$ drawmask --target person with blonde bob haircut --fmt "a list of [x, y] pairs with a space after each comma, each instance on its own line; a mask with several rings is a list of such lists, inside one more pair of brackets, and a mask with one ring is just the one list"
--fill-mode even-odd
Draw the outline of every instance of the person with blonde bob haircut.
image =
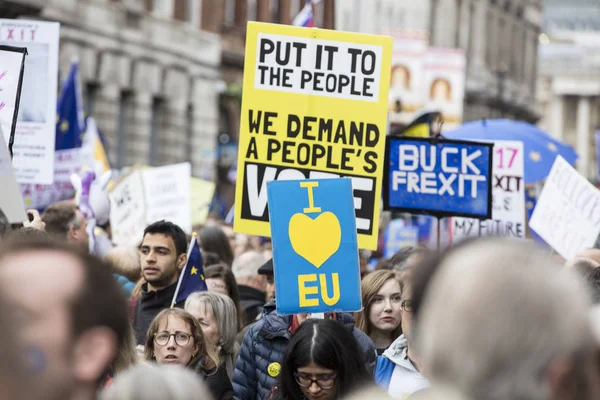
[[144, 363], [137, 365], [116, 378], [111, 386], [100, 394], [100, 400], [170, 400], [193, 399], [212, 400], [212, 396], [206, 386], [192, 371], [182, 368]]
[[378, 355], [380, 355], [402, 334], [401, 319], [401, 291], [400, 284], [393, 271], [383, 270], [379, 270], [368, 274], [362, 281], [361, 286], [363, 310], [355, 314], [356, 324], [357, 328], [361, 330], [369, 336], [376, 346]]
[[233, 391], [230, 379], [224, 369], [218, 367], [218, 358], [214, 347], [205, 340], [199, 321], [192, 315], [186, 311], [175, 308], [162, 310], [151, 323], [146, 336], [144, 358], [149, 361], [154, 361], [160, 364], [180, 365], [193, 370], [203, 377], [215, 400], [228, 400], [233, 398]]
[[236, 341], [237, 329], [237, 311], [233, 300], [225, 295], [214, 292], [197, 292], [192, 294], [187, 298], [184, 309], [197, 318], [207, 341], [217, 349], [217, 353], [220, 362], [224, 364], [225, 368], [230, 379], [232, 378], [236, 359], [239, 353], [240, 347]]

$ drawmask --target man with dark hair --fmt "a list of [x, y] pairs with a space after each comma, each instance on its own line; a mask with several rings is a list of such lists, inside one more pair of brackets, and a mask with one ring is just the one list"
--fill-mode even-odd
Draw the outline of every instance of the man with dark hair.
[[0, 250], [0, 289], [12, 308], [19, 317], [16, 323], [17, 335], [24, 347], [19, 351], [26, 357], [29, 378], [28, 383], [37, 393], [36, 398], [55, 400], [73, 399], [84, 400], [95, 398], [99, 383], [116, 358], [118, 350], [124, 342], [128, 327], [126, 301], [112, 277], [109, 266], [95, 257], [59, 241], [40, 237], [16, 237], [7, 239]]
[[45, 224], [45, 228], [46, 232], [60, 240], [65, 240], [69, 243], [76, 245], [87, 251], [89, 248], [89, 235], [86, 229], [87, 228], [86, 219], [74, 203], [64, 202], [58, 202], [51, 205], [43, 212], [42, 219]]
[[[174, 296], [180, 273], [187, 260], [187, 237], [180, 227], [170, 222], [162, 220], [149, 225], [145, 230], [140, 250], [140, 261], [142, 277], [147, 282], [143, 284], [141, 296], [135, 302], [135, 309], [133, 313], [133, 322], [137, 344], [143, 344], [149, 325], [159, 312], [170, 307]], [[175, 305], [182, 308], [184, 303]]]

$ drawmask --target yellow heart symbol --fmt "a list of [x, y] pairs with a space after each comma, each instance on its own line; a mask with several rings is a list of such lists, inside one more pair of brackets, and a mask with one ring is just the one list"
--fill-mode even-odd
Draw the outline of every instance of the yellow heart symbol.
[[314, 220], [304, 214], [298, 213], [291, 217], [288, 229], [290, 240], [294, 251], [302, 257], [318, 268], [324, 264], [339, 248], [341, 241], [341, 227], [338, 218], [331, 212], [324, 212]]

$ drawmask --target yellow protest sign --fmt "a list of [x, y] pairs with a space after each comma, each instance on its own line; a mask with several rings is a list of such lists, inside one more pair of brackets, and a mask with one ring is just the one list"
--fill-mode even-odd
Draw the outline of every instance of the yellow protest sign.
[[376, 249], [382, 184], [392, 43], [392, 37], [369, 35], [251, 22], [247, 26], [247, 33], [236, 190], [234, 229], [239, 232], [270, 237], [266, 182], [274, 180], [334, 178], [340, 176], [351, 178], [353, 191], [358, 239], [360, 248]]
[[192, 226], [201, 225], [206, 223], [210, 207], [215, 191], [215, 183], [197, 178], [191, 178], [191, 185], [190, 189], [191, 195], [191, 204]]

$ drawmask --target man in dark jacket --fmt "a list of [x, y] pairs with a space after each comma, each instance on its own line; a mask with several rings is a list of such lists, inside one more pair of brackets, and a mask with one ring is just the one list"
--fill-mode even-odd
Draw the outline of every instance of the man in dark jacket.
[[[142, 287], [142, 293], [135, 303], [134, 318], [133, 322], [137, 344], [144, 344], [147, 331], [150, 324], [159, 312], [170, 307], [174, 296], [180, 273], [187, 260], [187, 239], [185, 234], [179, 226], [167, 221], [159, 221], [150, 225], [145, 229], [142, 243], [140, 247], [140, 261], [143, 277], [147, 282]], [[184, 304], [175, 304], [180, 308]]]
[[[244, 338], [236, 364], [233, 378], [234, 398], [240, 400], [265, 399], [276, 382], [285, 350], [293, 334], [300, 324], [305, 320], [305, 316], [295, 315], [278, 315], [275, 310], [275, 298], [265, 305], [262, 317], [249, 329]], [[377, 358], [375, 346], [369, 337], [361, 331], [354, 327], [354, 319], [349, 313], [336, 313], [326, 315], [330, 318], [334, 318], [345, 326], [355, 337], [362, 351], [362, 355], [369, 371], [373, 372]]]

